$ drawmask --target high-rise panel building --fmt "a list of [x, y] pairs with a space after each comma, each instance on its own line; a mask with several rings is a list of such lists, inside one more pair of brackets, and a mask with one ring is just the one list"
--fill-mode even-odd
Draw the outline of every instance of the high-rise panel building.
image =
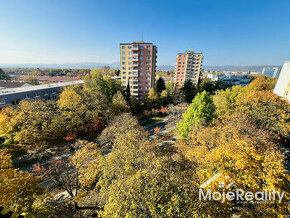
[[141, 42], [123, 43], [120, 44], [120, 51], [121, 73], [121, 80], [124, 87], [129, 84], [132, 96], [136, 96], [139, 100], [144, 100], [148, 94], [149, 90], [154, 87], [155, 81], [155, 75], [157, 59], [157, 47], [151, 43], [147, 43], [140, 41]]
[[266, 76], [273, 77], [271, 78], [276, 78], [276, 80], [279, 76], [280, 70], [279, 72], [279, 67], [264, 67], [262, 71], [262, 74]]
[[203, 58], [203, 54], [201, 53], [196, 53], [192, 51], [188, 51], [186, 52], [177, 54], [176, 63], [175, 76], [174, 80], [176, 86], [181, 86], [183, 85], [185, 81], [190, 79], [193, 83], [193, 84], [197, 86], [199, 78], [200, 72], [201, 74], [201, 69]]
[[274, 89], [274, 93], [286, 99], [290, 102], [290, 61], [286, 61], [283, 66], [282, 68], [279, 76], [275, 87]]

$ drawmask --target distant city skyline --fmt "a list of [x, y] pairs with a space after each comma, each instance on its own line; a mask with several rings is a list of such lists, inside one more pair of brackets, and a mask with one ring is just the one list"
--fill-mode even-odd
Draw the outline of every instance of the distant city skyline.
[[0, 6], [2, 10], [0, 14], [0, 65], [19, 64], [59, 64], [89, 62], [105, 63], [109, 64], [120, 61], [119, 43], [143, 40], [155, 44], [158, 48], [157, 65], [174, 65], [176, 60], [176, 54], [188, 50], [204, 53], [203, 65], [219, 66], [226, 65], [282, 65], [285, 61], [290, 60], [290, 31], [289, 27], [290, 17], [290, 2], [286, 0], [243, 0], [237, 1], [223, 0], [219, 1], [211, 0], [154, 1], [114, 0], [110, 1], [76, 0], [25, 0], [0, 0]]

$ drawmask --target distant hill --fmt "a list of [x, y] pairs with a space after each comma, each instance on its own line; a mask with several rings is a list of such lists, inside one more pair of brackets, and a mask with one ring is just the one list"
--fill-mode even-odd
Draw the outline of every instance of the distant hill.
[[[57, 68], [64, 69], [62, 68], [74, 69], [78, 68], [81, 69], [85, 69], [100, 68], [106, 66], [108, 66], [113, 69], [120, 69], [120, 62], [107, 63], [89, 62], [79, 62], [81, 63], [77, 63], [55, 64], [0, 64], [0, 68], [18, 68], [16, 67], [23, 68]], [[280, 67], [281, 69], [281, 66], [273, 65], [260, 65], [238, 66], [234, 66], [230, 65], [224, 66], [215, 66], [205, 65], [201, 67], [206, 70], [227, 71], [231, 71], [244, 72], [251, 71], [262, 72], [263, 67]], [[175, 66], [173, 65], [158, 65], [157, 63], [157, 70], [165, 71], [174, 70], [175, 70]]]
[[0, 68], [34, 68], [32, 69], [41, 68], [52, 68], [65, 69], [63, 68], [70, 69], [85, 69], [100, 68], [106, 66], [108, 66], [113, 69], [117, 69], [120, 68], [120, 63], [118, 62], [108, 64], [108, 63], [89, 62], [82, 62], [78, 63], [74, 63], [56, 64], [0, 64]]
[[229, 71], [244, 72], [253, 71], [258, 72], [262, 72], [263, 68], [266, 67], [280, 67], [281, 69], [281, 66], [277, 65], [258, 65], [240, 66], [230, 66], [232, 65], [226, 66], [210, 66], [206, 65], [202, 67], [203, 69], [208, 70], [225, 71]]

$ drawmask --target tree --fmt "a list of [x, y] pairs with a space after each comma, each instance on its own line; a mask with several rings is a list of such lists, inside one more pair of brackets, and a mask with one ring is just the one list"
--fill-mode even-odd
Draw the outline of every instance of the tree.
[[131, 95], [130, 87], [129, 82], [128, 80], [128, 82], [125, 93], [125, 99], [128, 105], [130, 103]]
[[254, 120], [259, 128], [264, 128], [276, 134], [283, 135], [281, 136], [287, 137], [289, 136], [290, 128], [290, 104], [286, 101], [280, 98], [271, 91], [252, 91], [238, 97], [236, 103], [236, 110], [246, 114]]
[[251, 90], [260, 91], [265, 90], [269, 90], [269, 91], [274, 89], [275, 85], [277, 80], [269, 77], [267, 77], [263, 75], [259, 75], [254, 78], [248, 86], [247, 88]]
[[191, 103], [194, 98], [196, 94], [196, 89], [193, 85], [192, 81], [190, 80], [186, 80], [184, 83], [184, 85], [181, 90], [183, 91], [185, 101], [188, 103]]
[[[101, 217], [161, 217], [165, 216], [172, 217], [190, 217], [201, 216], [202, 213], [213, 216], [218, 214], [222, 211], [214, 210], [205, 210], [206, 207], [198, 200], [197, 185], [192, 177], [194, 172], [181, 157], [176, 154], [174, 162], [172, 158], [173, 153], [166, 153], [166, 155], [155, 147], [152, 142], [146, 141], [146, 135], [144, 130], [140, 132], [140, 126], [138, 127], [138, 122], [127, 114], [119, 117], [113, 125], [104, 130], [102, 134], [106, 132], [114, 136], [111, 152], [107, 154], [106, 158], [102, 159], [98, 168], [99, 175], [97, 185], [95, 189], [99, 191], [104, 210], [99, 212]], [[124, 116], [130, 119], [132, 122], [124, 122]]]
[[112, 105], [110, 110], [110, 114], [113, 116], [116, 116], [120, 114], [125, 112], [129, 112], [130, 110], [129, 106], [127, 105], [126, 101], [123, 96], [121, 92], [119, 90], [113, 97], [112, 101]]
[[49, 214], [49, 207], [45, 204], [47, 197], [44, 188], [39, 185], [40, 179], [35, 177], [30, 173], [17, 170], [13, 168], [12, 164], [11, 155], [7, 154], [2, 150], [0, 150], [0, 205], [6, 209], [10, 210], [15, 213], [14, 216], [20, 215], [22, 213], [32, 217], [37, 216], [44, 217]]
[[24, 82], [25, 82], [32, 85], [39, 85], [39, 82], [37, 78], [35, 77], [26, 77], [25, 79], [24, 77]]
[[64, 121], [63, 125], [64, 125], [68, 132], [75, 133], [81, 132], [85, 129], [86, 119], [86, 107], [83, 103], [81, 96], [75, 92], [72, 88], [66, 88], [61, 94], [59, 99], [57, 103], [65, 120]]
[[162, 91], [166, 89], [165, 83], [162, 77], [159, 77], [157, 81], [156, 82], [156, 89], [157, 93], [161, 93]]
[[0, 68], [0, 80], [10, 80], [11, 78], [9, 75]]
[[103, 94], [109, 102], [110, 101], [111, 101], [113, 97], [117, 92], [122, 90], [121, 82], [119, 80], [115, 80], [110, 77], [112, 76], [102, 75], [102, 73], [100, 71], [96, 70], [91, 70], [90, 74], [85, 76], [85, 87], [92, 90], [94, 92], [99, 92]]
[[[230, 188], [234, 191], [238, 188], [244, 190], [244, 192], [250, 192], [254, 193], [265, 190], [274, 190], [282, 193], [284, 190], [287, 194], [287, 185], [289, 178], [283, 164], [285, 160], [283, 155], [280, 150], [274, 135], [261, 128], [257, 128], [255, 121], [242, 112], [237, 112], [228, 115], [221, 120], [216, 122], [215, 125], [201, 128], [195, 128], [192, 133], [190, 142], [181, 144], [179, 148], [192, 163], [196, 167], [197, 180], [202, 184], [213, 176], [218, 174], [224, 176], [207, 186], [213, 191], [222, 191], [218, 182], [227, 182], [226, 187], [232, 180], [236, 184]], [[260, 215], [265, 214], [270, 217], [278, 217], [287, 214], [287, 197], [285, 197], [281, 203], [278, 203], [277, 199], [270, 203], [266, 202], [261, 204], [250, 201], [246, 201], [240, 205], [234, 202], [226, 201], [220, 206], [227, 210], [234, 207], [236, 215], [256, 217]], [[229, 181], [222, 179], [229, 177]]]
[[52, 181], [56, 186], [65, 191], [70, 195], [75, 204], [75, 209], [79, 209], [78, 202], [80, 199], [86, 195], [86, 190], [91, 184], [96, 177], [96, 170], [97, 161], [101, 158], [98, 147], [95, 143], [84, 141], [79, 140], [73, 145], [76, 150], [75, 154], [68, 159], [70, 160], [55, 160], [50, 162], [49, 168], [44, 167], [39, 164], [35, 164], [32, 170], [37, 175], [41, 177], [42, 179]]
[[211, 79], [207, 78], [203, 79], [202, 79], [198, 86], [198, 91], [201, 92], [205, 91], [210, 93], [213, 94], [216, 90], [220, 88], [221, 85], [220, 85], [218, 81], [214, 82], [216, 81], [211, 81]]
[[[7, 125], [9, 126], [9, 132], [6, 134], [12, 135], [14, 140], [22, 145], [28, 146], [33, 145], [41, 146], [50, 142], [52, 142], [62, 137], [63, 137], [65, 131], [64, 122], [63, 118], [59, 111], [57, 106], [54, 101], [48, 101], [36, 100], [34, 101], [21, 101], [18, 107], [16, 108]], [[33, 149], [35, 147], [29, 146]]]
[[160, 104], [159, 99], [160, 101], [159, 95], [154, 88], [151, 88], [148, 94], [148, 96], [146, 100], [146, 103], [150, 109], [155, 108], [161, 107], [160, 106]]
[[179, 136], [184, 139], [186, 139], [189, 135], [194, 127], [202, 126], [206, 126], [212, 123], [216, 115], [215, 114], [215, 107], [213, 103], [212, 97], [210, 93], [203, 91], [205, 92], [199, 93], [197, 94], [192, 103], [188, 108], [186, 112], [183, 115], [183, 120], [181, 121], [177, 124], [178, 132]]

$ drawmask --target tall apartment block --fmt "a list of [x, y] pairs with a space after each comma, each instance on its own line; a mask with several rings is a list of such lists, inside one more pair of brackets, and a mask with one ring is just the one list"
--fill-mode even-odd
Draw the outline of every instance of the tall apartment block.
[[129, 82], [132, 97], [135, 96], [140, 100], [144, 100], [148, 94], [151, 88], [154, 87], [155, 81], [155, 76], [157, 57], [157, 47], [151, 43], [147, 43], [140, 41], [141, 42], [125, 43], [121, 43], [120, 46], [121, 71], [121, 78], [122, 84], [125, 88]]
[[175, 76], [174, 81], [176, 86], [182, 86], [186, 80], [190, 79], [193, 83], [196, 87], [197, 86], [199, 78], [201, 71], [202, 62], [203, 58], [203, 54], [201, 53], [195, 53], [192, 51], [188, 51], [184, 53], [179, 53], [177, 54], [176, 63]]

